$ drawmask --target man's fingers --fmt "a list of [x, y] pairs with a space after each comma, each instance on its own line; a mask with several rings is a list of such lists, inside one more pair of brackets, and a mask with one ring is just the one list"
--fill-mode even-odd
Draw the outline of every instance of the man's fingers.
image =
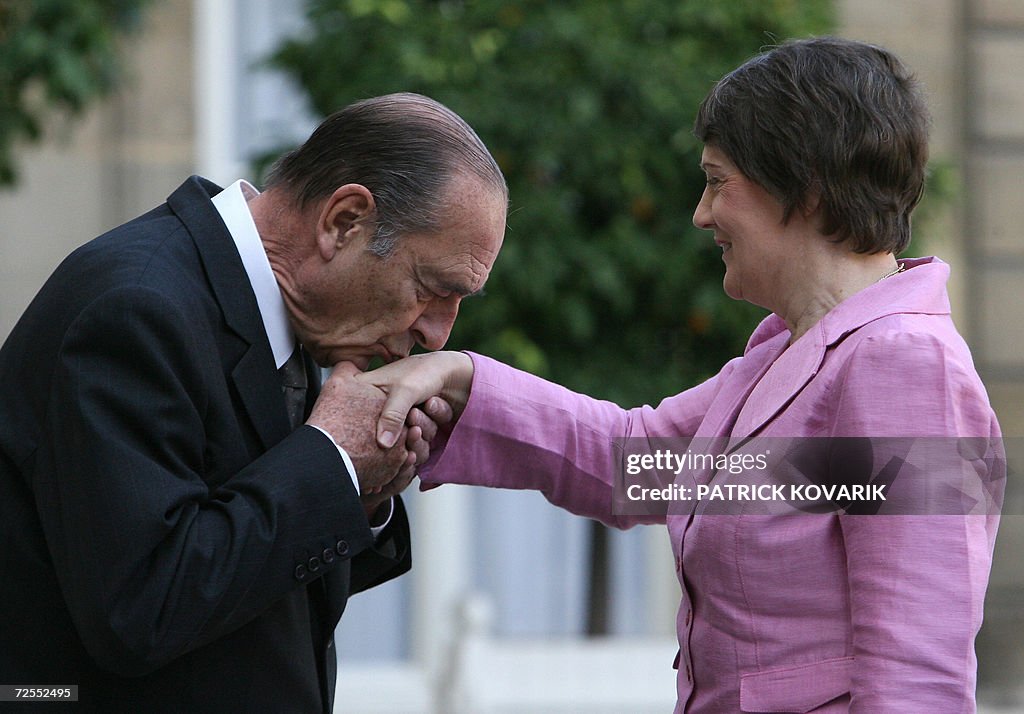
[[394, 487], [394, 493], [396, 494], [405, 489], [416, 475], [416, 469], [415, 465], [411, 465], [400, 471], [393, 482], [388, 485]]
[[360, 370], [352, 362], [343, 361], [335, 364], [331, 370], [331, 375], [350, 376], [361, 374]]

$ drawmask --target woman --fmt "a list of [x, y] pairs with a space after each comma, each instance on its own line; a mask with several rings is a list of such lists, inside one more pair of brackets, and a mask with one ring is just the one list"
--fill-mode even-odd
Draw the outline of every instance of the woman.
[[[722, 248], [725, 293], [773, 311], [752, 334], [744, 353], [706, 382], [652, 407], [625, 410], [572, 392], [478, 355], [439, 353], [410, 358], [361, 377], [389, 392], [381, 436], [414, 405], [439, 394], [450, 404], [458, 421], [419, 474], [424, 484], [459, 483], [542, 491], [553, 504], [622, 528], [646, 519], [615, 515], [615, 442], [622, 437], [772, 438], [861, 437], [981, 437], [986, 443], [999, 437], [998, 425], [967, 348], [950, 319], [946, 288], [949, 267], [935, 258], [896, 261], [910, 240], [910, 216], [924, 188], [927, 114], [915, 82], [901, 63], [885, 49], [837, 38], [787, 42], [749, 61], [719, 81], [699, 108], [694, 132], [705, 145], [701, 161], [708, 182], [693, 219]], [[991, 509], [981, 515], [851, 515], [841, 510], [815, 514], [771, 513], [703, 518], [669, 512], [668, 524], [682, 595], [677, 624], [680, 645], [677, 712], [973, 712], [976, 666], [973, 644], [980, 623], [998, 517]], [[436, 397], [424, 406], [441, 420], [448, 414]], [[721, 472], [696, 477], [711, 485], [727, 477]]]

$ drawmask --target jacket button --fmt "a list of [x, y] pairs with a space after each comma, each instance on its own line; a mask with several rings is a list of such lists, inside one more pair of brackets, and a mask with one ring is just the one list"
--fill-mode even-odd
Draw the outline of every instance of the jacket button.
[[338, 555], [343, 557], [347, 555], [349, 551], [349, 546], [347, 542], [343, 540], [339, 540], [336, 545], [336, 551]]
[[314, 573], [319, 571], [321, 566], [320, 558], [314, 556], [309, 559], [307, 566], [308, 565], [309, 572]]
[[329, 548], [324, 549], [321, 555], [321, 559], [325, 564], [329, 564], [333, 562], [336, 556], [333, 550]]
[[298, 581], [302, 582], [306, 580], [308, 576], [308, 572], [305, 565], [299, 564], [295, 569], [294, 576]]

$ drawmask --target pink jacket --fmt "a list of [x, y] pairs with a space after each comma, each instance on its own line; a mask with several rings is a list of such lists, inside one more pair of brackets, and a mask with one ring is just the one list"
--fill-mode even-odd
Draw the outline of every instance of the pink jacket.
[[[998, 515], [855, 516], [834, 514], [701, 516], [671, 515], [666, 518], [682, 593], [677, 622], [679, 645], [676, 712], [973, 712], [976, 674], [974, 639], [980, 626]], [[999, 436], [998, 425], [968, 349], [952, 323], [945, 287], [950, 269], [941, 260], [904, 260], [907, 270], [863, 290], [837, 306], [787, 350], [789, 333], [781, 319], [770, 315], [754, 331], [743, 356], [730, 361], [714, 378], [658, 404], [628, 410], [575, 393], [476, 354], [471, 399], [449, 439], [419, 474], [424, 484], [457, 483], [541, 491], [553, 504], [623, 529], [653, 519], [616, 516], [611, 507], [616, 468], [613, 440], [622, 437], [727, 436]]]

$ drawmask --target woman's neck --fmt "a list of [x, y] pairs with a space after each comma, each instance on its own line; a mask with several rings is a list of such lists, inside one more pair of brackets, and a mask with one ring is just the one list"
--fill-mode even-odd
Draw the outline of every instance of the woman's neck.
[[801, 261], [801, 267], [793, 276], [792, 285], [780, 309], [775, 312], [783, 318], [791, 332], [790, 345], [797, 340], [817, 323], [839, 303], [858, 292], [899, 271], [899, 266], [892, 254], [877, 254], [869, 255], [852, 253], [840, 245], [828, 244], [823, 249], [809, 251], [807, 262]]

